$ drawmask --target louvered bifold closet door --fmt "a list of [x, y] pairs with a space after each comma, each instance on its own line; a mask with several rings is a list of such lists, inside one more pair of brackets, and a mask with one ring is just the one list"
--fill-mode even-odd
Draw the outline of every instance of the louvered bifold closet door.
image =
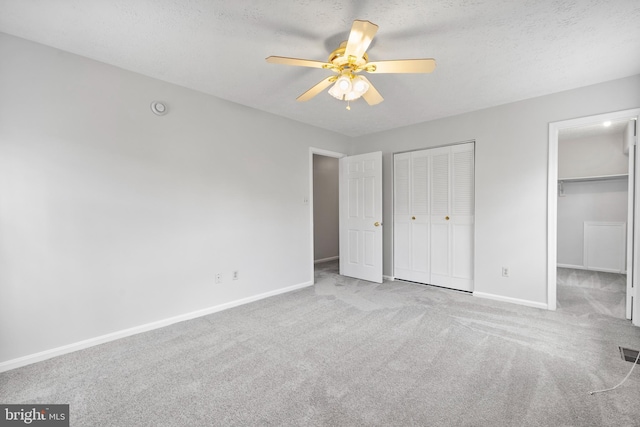
[[451, 190], [451, 197], [452, 201], [450, 218], [451, 228], [451, 251], [452, 255], [451, 276], [451, 288], [468, 291], [473, 291], [474, 224], [474, 143], [452, 146], [451, 177], [452, 181]]
[[410, 280], [423, 283], [428, 283], [430, 279], [430, 257], [429, 248], [430, 232], [429, 221], [430, 199], [429, 176], [429, 154], [425, 151], [411, 152], [411, 222], [411, 262], [412, 274]]
[[394, 155], [394, 274], [397, 278], [467, 291], [471, 291], [473, 286], [474, 172], [474, 143], [457, 145]]
[[412, 274], [411, 261], [412, 257], [411, 252], [411, 169], [411, 153], [403, 153], [394, 155], [394, 274], [396, 278], [411, 280]]
[[396, 278], [424, 283], [428, 283], [430, 276], [429, 232], [429, 212], [430, 206], [429, 183], [429, 154], [425, 151], [410, 152], [394, 155], [394, 274]]
[[450, 186], [451, 180], [451, 150], [448, 146], [431, 150], [431, 174], [430, 178], [431, 196], [431, 206], [430, 225], [431, 237], [430, 241], [431, 263], [431, 271], [430, 284], [446, 287], [451, 287], [451, 226], [450, 218], [451, 192]]

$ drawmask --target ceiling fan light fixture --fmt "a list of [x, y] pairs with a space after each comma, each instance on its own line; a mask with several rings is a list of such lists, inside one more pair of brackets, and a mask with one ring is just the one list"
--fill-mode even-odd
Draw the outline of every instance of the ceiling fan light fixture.
[[352, 86], [350, 80], [347, 76], [341, 76], [336, 82], [336, 83], [339, 87], [340, 90], [345, 93], [349, 92]]
[[329, 94], [338, 100], [351, 101], [358, 99], [369, 89], [369, 84], [364, 79], [359, 76], [351, 76], [346, 74], [339, 77], [333, 86], [329, 90]]
[[335, 98], [341, 100], [345, 99], [352, 90], [352, 85], [350, 77], [348, 75], [342, 74], [336, 81], [329, 91], [329, 94]]
[[360, 96], [367, 92], [369, 88], [369, 84], [361, 77], [360, 76], [356, 76], [353, 81], [352, 84], [353, 92], [357, 93]]

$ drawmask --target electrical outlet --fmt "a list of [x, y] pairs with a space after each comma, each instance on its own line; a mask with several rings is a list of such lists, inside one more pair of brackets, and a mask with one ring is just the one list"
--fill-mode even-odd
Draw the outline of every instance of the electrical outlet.
[[222, 283], [222, 279], [223, 279], [222, 273], [216, 273], [215, 278], [215, 283], [218, 284]]
[[234, 272], [233, 270], [232, 276], [232, 280], [238, 280], [239, 278], [239, 271], [235, 270]]
[[509, 277], [509, 271], [508, 267], [502, 267], [502, 276], [505, 277]]

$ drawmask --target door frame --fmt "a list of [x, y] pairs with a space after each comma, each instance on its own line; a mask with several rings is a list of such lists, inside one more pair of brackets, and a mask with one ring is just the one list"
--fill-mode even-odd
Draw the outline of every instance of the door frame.
[[[605, 113], [549, 123], [548, 144], [549, 149], [548, 174], [547, 251], [547, 309], [556, 311], [557, 305], [557, 196], [558, 187], [557, 183], [558, 177], [558, 140], [559, 130], [601, 123], [607, 120], [631, 119], [636, 118], [636, 123], [640, 115], [640, 108]], [[638, 227], [634, 226], [640, 223], [640, 213], [636, 206], [629, 207], [628, 228], [634, 237], [634, 247], [632, 253], [627, 253], [627, 274], [632, 274], [635, 294], [638, 287], [635, 274], [638, 263]], [[634, 298], [633, 312], [638, 313], [640, 306], [640, 298]], [[633, 324], [640, 327], [640, 316], [636, 315]], [[629, 171], [630, 177], [637, 179], [633, 171]], [[635, 166], [636, 160], [634, 155], [632, 162]], [[638, 198], [636, 198], [634, 206], [638, 204]], [[636, 184], [636, 193], [640, 190]], [[629, 154], [632, 156], [632, 149]]]
[[314, 272], [315, 268], [314, 249], [314, 182], [313, 176], [314, 174], [313, 159], [313, 155], [315, 154], [339, 159], [347, 156], [346, 154], [313, 147], [309, 147], [309, 195], [308, 200], [310, 220], [310, 274], [311, 276], [310, 283], [315, 283], [315, 276]]

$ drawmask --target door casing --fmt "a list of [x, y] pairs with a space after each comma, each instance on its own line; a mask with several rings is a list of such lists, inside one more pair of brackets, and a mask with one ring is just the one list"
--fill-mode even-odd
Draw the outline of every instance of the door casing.
[[[640, 108], [620, 111], [549, 123], [548, 200], [547, 231], [547, 308], [554, 311], [557, 307], [557, 205], [558, 189], [557, 185], [558, 175], [558, 136], [560, 130], [565, 129], [601, 123], [608, 120], [635, 119], [637, 129], [637, 121], [640, 116]], [[627, 292], [631, 292], [633, 300], [633, 307], [628, 307], [628, 312], [640, 313], [640, 302], [638, 296], [638, 283], [636, 275], [639, 258], [638, 241], [640, 237], [640, 211], [638, 204], [640, 198], [636, 196], [633, 208], [629, 206], [628, 229], [627, 236], [631, 238], [627, 245], [628, 250], [627, 257], [627, 274], [631, 276], [631, 281], [633, 288], [627, 288]], [[631, 166], [637, 167], [637, 135], [634, 146], [630, 150], [630, 179], [634, 179], [629, 186], [630, 191], [635, 187], [636, 195], [640, 189], [637, 185], [637, 177]], [[632, 320], [634, 325], [640, 326], [640, 315], [636, 315]], [[630, 246], [632, 241], [634, 247]]]

